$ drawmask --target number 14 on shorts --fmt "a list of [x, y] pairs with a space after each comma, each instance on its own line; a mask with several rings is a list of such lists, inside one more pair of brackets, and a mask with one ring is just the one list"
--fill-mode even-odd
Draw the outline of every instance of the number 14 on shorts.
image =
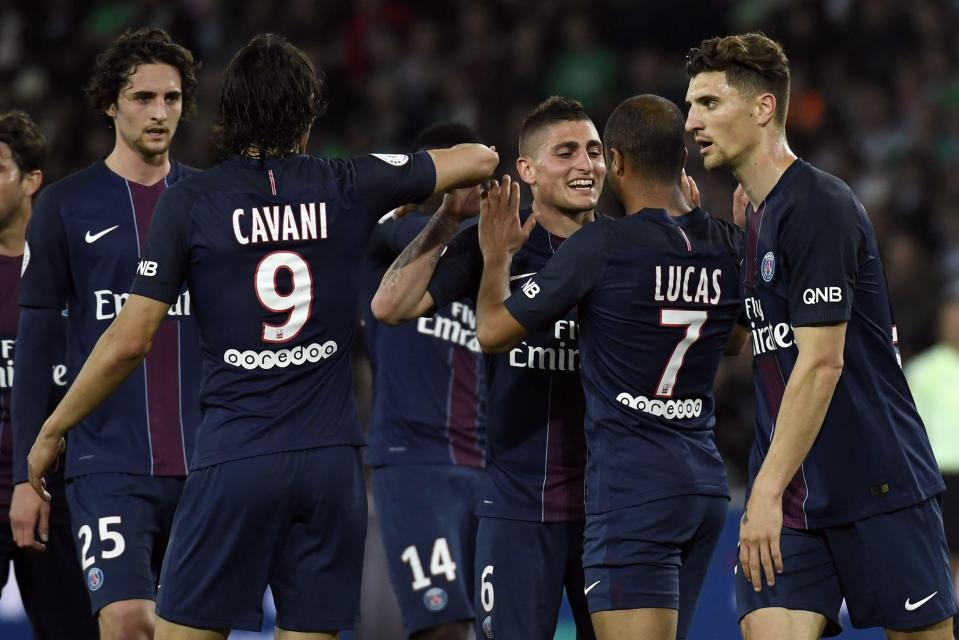
[[[446, 538], [442, 536], [434, 541], [430, 559], [430, 573], [434, 576], [444, 575], [449, 582], [455, 581], [457, 566], [451, 556]], [[420, 557], [415, 545], [410, 545], [402, 553], [401, 560], [410, 566], [413, 579], [411, 587], [415, 591], [431, 586], [432, 582], [430, 578], [425, 575]]]

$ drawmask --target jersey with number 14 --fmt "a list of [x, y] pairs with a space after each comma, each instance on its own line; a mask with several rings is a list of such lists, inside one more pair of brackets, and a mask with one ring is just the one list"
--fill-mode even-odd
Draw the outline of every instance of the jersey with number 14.
[[351, 388], [350, 350], [356, 321], [360, 267], [370, 232], [383, 211], [430, 196], [435, 185], [435, 169], [428, 153], [411, 155], [374, 155], [352, 160], [327, 160], [303, 155], [264, 160], [235, 157], [168, 190], [160, 200], [132, 293], [171, 303], [185, 280], [188, 284], [199, 324], [205, 374], [200, 398], [204, 411], [191, 470], [251, 456], [323, 446], [363, 444]]

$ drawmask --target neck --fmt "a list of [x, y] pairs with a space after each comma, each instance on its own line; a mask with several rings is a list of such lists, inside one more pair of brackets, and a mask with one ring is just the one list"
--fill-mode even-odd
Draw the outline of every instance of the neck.
[[567, 212], [550, 205], [545, 205], [537, 201], [534, 194], [533, 211], [539, 214], [538, 224], [552, 234], [560, 237], [567, 238], [587, 224], [595, 219], [594, 210]]
[[623, 181], [628, 185], [621, 195], [622, 202], [627, 215], [631, 215], [645, 208], [665, 209], [670, 216], [680, 216], [689, 212], [693, 208], [686, 199], [678, 184], [668, 185], [659, 185], [627, 178]]
[[115, 173], [124, 178], [133, 182], [147, 186], [151, 186], [162, 180], [170, 171], [170, 160], [168, 151], [158, 155], [145, 156], [138, 153], [122, 142], [118, 140], [113, 150], [105, 160], [106, 165]]
[[30, 199], [26, 198], [16, 211], [5, 218], [0, 225], [0, 255], [14, 257], [22, 255], [24, 250], [26, 228], [32, 208]]
[[797, 158], [788, 145], [783, 132], [774, 139], [758, 145], [746, 159], [746, 160], [733, 170], [733, 174], [743, 187], [754, 209], [758, 208], [788, 168]]

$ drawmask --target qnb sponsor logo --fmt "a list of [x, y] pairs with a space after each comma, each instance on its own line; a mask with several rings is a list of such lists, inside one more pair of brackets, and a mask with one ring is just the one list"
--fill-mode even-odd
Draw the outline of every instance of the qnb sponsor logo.
[[528, 298], [533, 299], [540, 292], [541, 288], [534, 280], [530, 279], [525, 283], [521, 286], [523, 292]]
[[842, 302], [842, 288], [835, 286], [833, 287], [826, 287], [808, 288], [803, 291], [802, 298], [803, 302], [807, 305], [811, 305], [824, 302], [833, 303], [838, 303]]
[[575, 321], [567, 320], [560, 320], [555, 323], [553, 337], [557, 341], [550, 346], [543, 347], [530, 345], [524, 341], [509, 352], [509, 362], [511, 367], [558, 371], [578, 371], [580, 367], [580, 352], [578, 348], [578, 328]]
[[[15, 368], [14, 364], [15, 350], [15, 339], [9, 338], [0, 339], [0, 389], [7, 390], [12, 389], [14, 382]], [[67, 371], [65, 364], [57, 364], [52, 366], [52, 381], [58, 386], [66, 386], [67, 381], [66, 376]]]
[[[121, 310], [129, 296], [129, 293], [118, 294], [108, 290], [98, 290], [94, 292], [96, 308], [96, 320], [112, 320]], [[167, 315], [174, 317], [187, 316], [191, 315], [191, 300], [189, 291], [184, 291], [168, 311]]]
[[466, 305], [459, 302], [453, 302], [450, 308], [450, 318], [439, 314], [429, 317], [420, 317], [417, 322], [417, 331], [422, 334], [463, 346], [476, 353], [480, 353], [480, 347], [476, 337], [475, 326], [476, 321], [473, 309]]
[[149, 277], [155, 276], [157, 271], [158, 263], [154, 261], [146, 260], [142, 260], [138, 262], [137, 275]]
[[291, 366], [300, 366], [307, 363], [317, 363], [335, 354], [338, 350], [338, 346], [334, 341], [330, 340], [322, 344], [314, 343], [307, 345], [301, 345], [288, 349], [254, 351], [250, 350], [240, 351], [236, 349], [229, 349], [224, 352], [224, 361], [231, 365], [249, 370], [260, 369], [267, 370], [275, 368], [285, 368]]
[[669, 419], [680, 419], [697, 418], [702, 415], [703, 403], [702, 399], [672, 399], [668, 400], [650, 399], [642, 395], [633, 397], [630, 393], [623, 392], [618, 395], [616, 399], [619, 403], [638, 411], [644, 412], [648, 414]]

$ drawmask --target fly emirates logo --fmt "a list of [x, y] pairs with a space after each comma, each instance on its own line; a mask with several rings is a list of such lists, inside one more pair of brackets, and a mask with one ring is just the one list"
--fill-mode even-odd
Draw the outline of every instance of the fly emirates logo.
[[[118, 294], [108, 290], [98, 290], [93, 292], [95, 300], [95, 312], [97, 320], [111, 320], [116, 317], [129, 297], [129, 293]], [[190, 294], [188, 290], [181, 293], [175, 304], [171, 306], [167, 315], [173, 317], [187, 316], [191, 315], [191, 303]]]
[[567, 320], [559, 320], [554, 325], [553, 337], [555, 341], [551, 346], [541, 347], [528, 345], [525, 341], [509, 352], [509, 362], [511, 367], [558, 371], [580, 371], [580, 352], [578, 348], [578, 327], [575, 321]]
[[450, 307], [450, 318], [437, 314], [431, 317], [420, 317], [417, 323], [417, 331], [422, 334], [453, 343], [467, 348], [475, 353], [480, 353], [480, 347], [476, 335], [476, 319], [475, 312], [468, 306], [459, 302], [453, 302]]
[[[14, 365], [15, 339], [9, 338], [2, 338], [0, 341], [0, 390], [8, 391], [11, 390], [14, 382]], [[52, 368], [52, 379], [55, 385], [63, 387], [67, 385], [66, 370], [66, 365], [62, 364], [55, 364]]]
[[787, 323], [779, 323], [771, 326], [766, 320], [760, 299], [748, 296], [745, 300], [745, 308], [750, 331], [753, 354], [755, 356], [771, 352], [781, 348], [791, 348], [794, 344], [793, 328]]

